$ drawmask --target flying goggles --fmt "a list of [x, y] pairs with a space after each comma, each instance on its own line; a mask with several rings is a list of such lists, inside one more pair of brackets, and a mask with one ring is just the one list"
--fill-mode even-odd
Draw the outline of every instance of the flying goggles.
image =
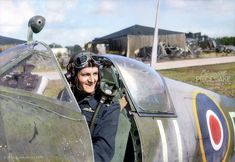
[[74, 66], [75, 68], [80, 69], [86, 67], [88, 65], [90, 64], [88, 63], [94, 64], [98, 66], [102, 65], [101, 60], [102, 59], [97, 56], [91, 53], [85, 52], [83, 53], [81, 53], [75, 56], [73, 60]]

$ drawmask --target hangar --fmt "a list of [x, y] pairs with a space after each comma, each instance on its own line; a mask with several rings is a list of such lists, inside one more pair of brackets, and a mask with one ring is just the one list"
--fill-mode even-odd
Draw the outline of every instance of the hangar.
[[[105, 44], [107, 50], [111, 53], [118, 53], [124, 55], [128, 57], [134, 57], [134, 51], [140, 48], [145, 47], [151, 47], [153, 43], [154, 37], [154, 28], [145, 26], [138, 25], [134, 25], [132, 26], [124, 29], [105, 36], [99, 38], [95, 38], [92, 42], [92, 46], [94, 47], [98, 44]], [[185, 33], [181, 32], [159, 29], [158, 33], [159, 37], [159, 42], [164, 42], [167, 44], [171, 45], [175, 45], [182, 48], [185, 48], [186, 44], [186, 38]]]
[[20, 44], [24, 43], [27, 41], [12, 38], [3, 36], [0, 36], [0, 52], [6, 50], [6, 49], [14, 46]]

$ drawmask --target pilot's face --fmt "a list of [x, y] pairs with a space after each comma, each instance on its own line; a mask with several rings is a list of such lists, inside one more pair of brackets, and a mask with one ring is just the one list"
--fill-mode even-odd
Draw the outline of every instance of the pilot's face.
[[86, 92], [84, 93], [93, 94], [95, 92], [96, 86], [98, 79], [98, 68], [96, 67], [88, 67], [84, 68], [77, 73], [78, 84], [79, 82], [78, 86], [80, 90]]

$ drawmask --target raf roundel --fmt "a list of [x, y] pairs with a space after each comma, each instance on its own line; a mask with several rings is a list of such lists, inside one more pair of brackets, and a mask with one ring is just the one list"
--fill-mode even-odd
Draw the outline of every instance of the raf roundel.
[[194, 95], [195, 98], [194, 103], [194, 112], [198, 131], [199, 143], [203, 161], [206, 162], [214, 162], [216, 158], [220, 160], [217, 161], [225, 161], [227, 160], [228, 152], [230, 145], [230, 132], [227, 120], [224, 113], [223, 114], [223, 110], [218, 103], [206, 94], [204, 93], [199, 92], [195, 92]]
[[219, 118], [218, 117], [213, 111], [209, 110], [206, 113], [207, 125], [210, 137], [211, 144], [215, 151], [219, 150], [221, 148], [223, 141], [223, 127]]

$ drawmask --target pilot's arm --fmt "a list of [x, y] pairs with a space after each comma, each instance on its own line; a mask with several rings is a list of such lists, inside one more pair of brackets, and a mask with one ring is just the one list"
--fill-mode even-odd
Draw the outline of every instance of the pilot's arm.
[[95, 162], [108, 162], [112, 160], [115, 150], [115, 139], [117, 131], [119, 118], [120, 110], [120, 106], [118, 102], [115, 102], [109, 106], [105, 105], [102, 106], [104, 106], [103, 110], [101, 114], [101, 117], [98, 119], [96, 127], [95, 127], [92, 135], [94, 152]]

